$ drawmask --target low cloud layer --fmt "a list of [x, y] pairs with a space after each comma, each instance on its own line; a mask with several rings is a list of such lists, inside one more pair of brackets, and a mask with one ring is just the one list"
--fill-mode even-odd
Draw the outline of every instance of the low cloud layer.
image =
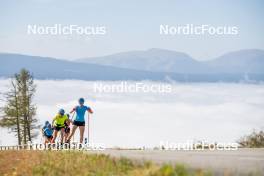
[[[260, 129], [264, 128], [264, 85], [244, 84], [208, 83], [183, 84], [177, 83], [172, 85], [172, 93], [96, 93], [93, 88], [94, 82], [80, 81], [74, 80], [70, 81], [59, 81], [47, 80], [45, 81], [36, 81], [37, 87], [37, 93], [35, 98], [35, 102], [38, 107], [37, 116], [41, 124], [46, 120], [51, 120], [57, 112], [59, 108], [63, 108], [68, 112], [76, 105], [79, 97], [83, 97], [87, 100], [86, 103], [92, 107], [95, 112], [91, 117], [91, 141], [104, 143], [107, 146], [158, 146], [160, 141], [183, 142], [190, 140], [204, 140], [222, 142], [233, 142], [243, 135], [250, 132], [253, 129]], [[2, 144], [7, 143], [15, 143], [16, 141], [12, 135], [6, 135], [7, 130], [1, 128], [1, 138]], [[0, 80], [1, 93], [7, 90], [8, 80]], [[103, 82], [103, 84], [118, 84], [118, 82]], [[144, 84], [148, 85], [156, 83], [145, 81]], [[41, 141], [39, 137], [36, 141]], [[74, 136], [77, 140], [78, 135]], [[131, 85], [135, 82], [129, 82]]]

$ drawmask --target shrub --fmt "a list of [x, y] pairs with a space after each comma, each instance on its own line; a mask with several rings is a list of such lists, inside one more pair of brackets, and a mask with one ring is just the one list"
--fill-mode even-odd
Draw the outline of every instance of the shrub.
[[246, 135], [238, 140], [238, 144], [239, 143], [241, 147], [258, 148], [264, 147], [264, 132], [262, 130], [258, 131], [256, 131], [254, 130], [251, 134], [247, 135]]

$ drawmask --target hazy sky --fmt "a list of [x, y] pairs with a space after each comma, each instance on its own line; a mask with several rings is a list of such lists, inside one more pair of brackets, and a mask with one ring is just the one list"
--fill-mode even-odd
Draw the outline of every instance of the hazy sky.
[[[260, 0], [217, 0], [206, 0], [202, 1], [192, 0], [135, 0], [131, 1], [113, 0], [98, 0], [94, 1], [88, 0], [59, 0], [55, 1], [49, 0], [0, 0], [0, 52], [19, 53], [33, 55], [47, 56], [70, 59], [85, 57], [106, 55], [119, 52], [134, 50], [143, 50], [151, 48], [162, 48], [185, 52], [197, 59], [202, 60], [215, 57], [230, 51], [250, 48], [264, 49], [264, 37], [263, 33], [264, 25], [264, 1]], [[27, 35], [27, 27], [28, 24], [49, 25], [59, 24], [68, 25], [78, 25], [82, 26], [101, 25], [106, 26], [107, 34], [102, 36], [89, 37], [77, 36], [79, 37]], [[239, 35], [215, 36], [202, 35], [198, 36], [190, 35], [162, 36], [158, 33], [160, 24], [167, 24], [173, 26], [192, 24], [196, 25], [207, 24], [215, 26], [237, 26], [239, 30]]]

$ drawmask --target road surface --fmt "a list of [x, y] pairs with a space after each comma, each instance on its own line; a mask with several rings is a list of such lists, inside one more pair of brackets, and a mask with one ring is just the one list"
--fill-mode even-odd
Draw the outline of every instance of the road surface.
[[211, 151], [207, 150], [201, 151], [171, 151], [149, 150], [114, 150], [108, 149], [103, 151], [94, 151], [92, 152], [107, 154], [114, 157], [126, 157], [131, 159], [143, 161], [147, 160], [152, 161], [159, 164], [167, 163], [171, 163], [173, 164], [178, 163], [182, 163], [189, 167], [193, 169], [197, 169], [199, 168], [203, 169], [207, 169], [214, 173], [219, 173], [219, 175], [229, 175], [230, 172], [233, 175], [247, 175], [250, 173], [258, 175], [264, 175], [264, 149], [239, 149], [235, 151]]

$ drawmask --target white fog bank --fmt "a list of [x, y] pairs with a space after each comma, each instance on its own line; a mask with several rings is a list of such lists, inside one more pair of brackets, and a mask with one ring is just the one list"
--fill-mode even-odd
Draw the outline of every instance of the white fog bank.
[[[94, 91], [94, 82], [71, 80], [62, 81], [44, 80], [45, 81], [36, 80], [37, 92], [35, 98], [35, 102], [38, 108], [37, 117], [41, 125], [47, 120], [51, 120], [55, 115], [59, 108], [64, 108], [68, 112], [75, 106], [79, 97], [85, 97], [86, 103], [95, 111], [90, 120], [91, 134], [91, 141], [103, 143], [107, 146], [158, 146], [160, 141], [181, 142], [185, 142], [188, 140], [204, 140], [222, 142], [235, 142], [239, 137], [252, 131], [252, 129], [264, 129], [264, 84], [208, 83], [192, 83], [184, 84], [180, 83], [172, 84], [172, 93], [99, 93]], [[16, 143], [16, 139], [11, 134], [7, 134], [7, 129], [0, 128], [0, 139], [2, 144], [7, 144]], [[9, 82], [8, 80], [0, 80], [0, 87], [1, 93], [7, 91]], [[144, 84], [149, 85], [162, 83], [156, 83], [145, 81]], [[102, 84], [118, 84], [118, 82], [102, 82]], [[129, 82], [130, 85], [136, 82]], [[41, 141], [39, 137], [36, 141]], [[0, 105], [3, 106], [2, 100]]]

